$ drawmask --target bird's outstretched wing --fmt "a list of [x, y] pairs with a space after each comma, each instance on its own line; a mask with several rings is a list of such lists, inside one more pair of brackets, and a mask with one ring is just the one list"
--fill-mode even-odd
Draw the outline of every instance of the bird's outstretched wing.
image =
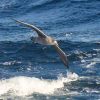
[[[35, 26], [21, 21], [14, 19], [12, 19], [19, 23], [32, 29], [36, 31], [38, 35], [39, 36], [45, 38], [48, 36], [43, 33], [45, 32], [43, 32]], [[54, 49], [55, 48], [59, 55], [62, 61], [67, 68], [69, 68], [68, 63], [67, 55], [60, 49], [58, 45], [53, 45]]]
[[58, 45], [53, 45], [53, 46], [56, 50], [58, 53], [60, 57], [60, 58], [66, 67], [69, 68], [68, 63], [67, 55], [64, 53], [65, 52], [61, 50]]
[[40, 29], [33, 25], [26, 23], [25, 22], [14, 19], [12, 19], [21, 24], [34, 30], [37, 32], [38, 36], [40, 36], [44, 38], [48, 36], [46, 35], [45, 35], [43, 31], [40, 30]]

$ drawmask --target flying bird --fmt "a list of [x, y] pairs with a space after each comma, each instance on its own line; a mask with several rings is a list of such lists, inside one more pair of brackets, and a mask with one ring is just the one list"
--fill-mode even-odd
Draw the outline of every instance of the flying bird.
[[37, 37], [31, 37], [31, 40], [35, 43], [37, 43], [45, 45], [50, 45], [55, 48], [56, 52], [57, 51], [60, 58], [64, 65], [68, 68], [69, 68], [68, 64], [68, 60], [67, 56], [64, 52], [59, 46], [56, 40], [53, 38], [47, 35], [41, 30], [37, 27], [33, 25], [29, 24], [25, 22], [14, 19], [12, 19], [19, 23], [25, 26], [30, 28], [35, 31], [38, 35]]

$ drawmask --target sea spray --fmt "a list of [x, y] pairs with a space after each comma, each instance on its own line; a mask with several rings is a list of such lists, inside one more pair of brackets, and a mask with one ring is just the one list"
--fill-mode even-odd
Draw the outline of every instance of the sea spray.
[[[14, 77], [9, 79], [1, 80], [0, 83], [0, 95], [3, 95], [9, 93], [13, 95], [21, 96], [30, 95], [34, 93], [46, 94], [50, 94], [49, 95], [54, 93], [59, 88], [63, 88], [64, 86], [65, 81], [66, 83], [77, 80], [76, 79], [76, 76], [75, 79], [75, 80], [74, 79], [74, 78], [72, 79], [66, 77], [62, 77], [56, 80], [52, 80], [48, 79], [50, 80], [45, 79], [41, 79], [33, 77], [19, 76], [18, 77]], [[73, 76], [76, 74], [71, 75]]]

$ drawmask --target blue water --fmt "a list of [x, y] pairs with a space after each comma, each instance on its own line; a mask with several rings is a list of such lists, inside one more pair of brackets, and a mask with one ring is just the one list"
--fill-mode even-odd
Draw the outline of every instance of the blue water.
[[[98, 0], [1, 0], [0, 3], [0, 99], [8, 100], [99, 100], [100, 98], [100, 1]], [[68, 56], [70, 69], [75, 73], [72, 75], [67, 73], [67, 69], [60, 60], [60, 59], [55, 50], [50, 46], [41, 45], [32, 43], [30, 39], [31, 36], [36, 36], [36, 33], [29, 29], [20, 25], [11, 19], [13, 18], [18, 19], [35, 25], [42, 29], [46, 34], [51, 36], [55, 38], [58, 42], [60, 46], [66, 53]]]

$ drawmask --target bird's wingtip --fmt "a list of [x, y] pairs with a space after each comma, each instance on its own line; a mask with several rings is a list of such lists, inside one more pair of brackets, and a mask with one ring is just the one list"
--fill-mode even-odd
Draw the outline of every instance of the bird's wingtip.
[[11, 20], [18, 21], [14, 18], [11, 18]]
[[20, 23], [22, 22], [14, 18], [10, 18], [16, 22]]

